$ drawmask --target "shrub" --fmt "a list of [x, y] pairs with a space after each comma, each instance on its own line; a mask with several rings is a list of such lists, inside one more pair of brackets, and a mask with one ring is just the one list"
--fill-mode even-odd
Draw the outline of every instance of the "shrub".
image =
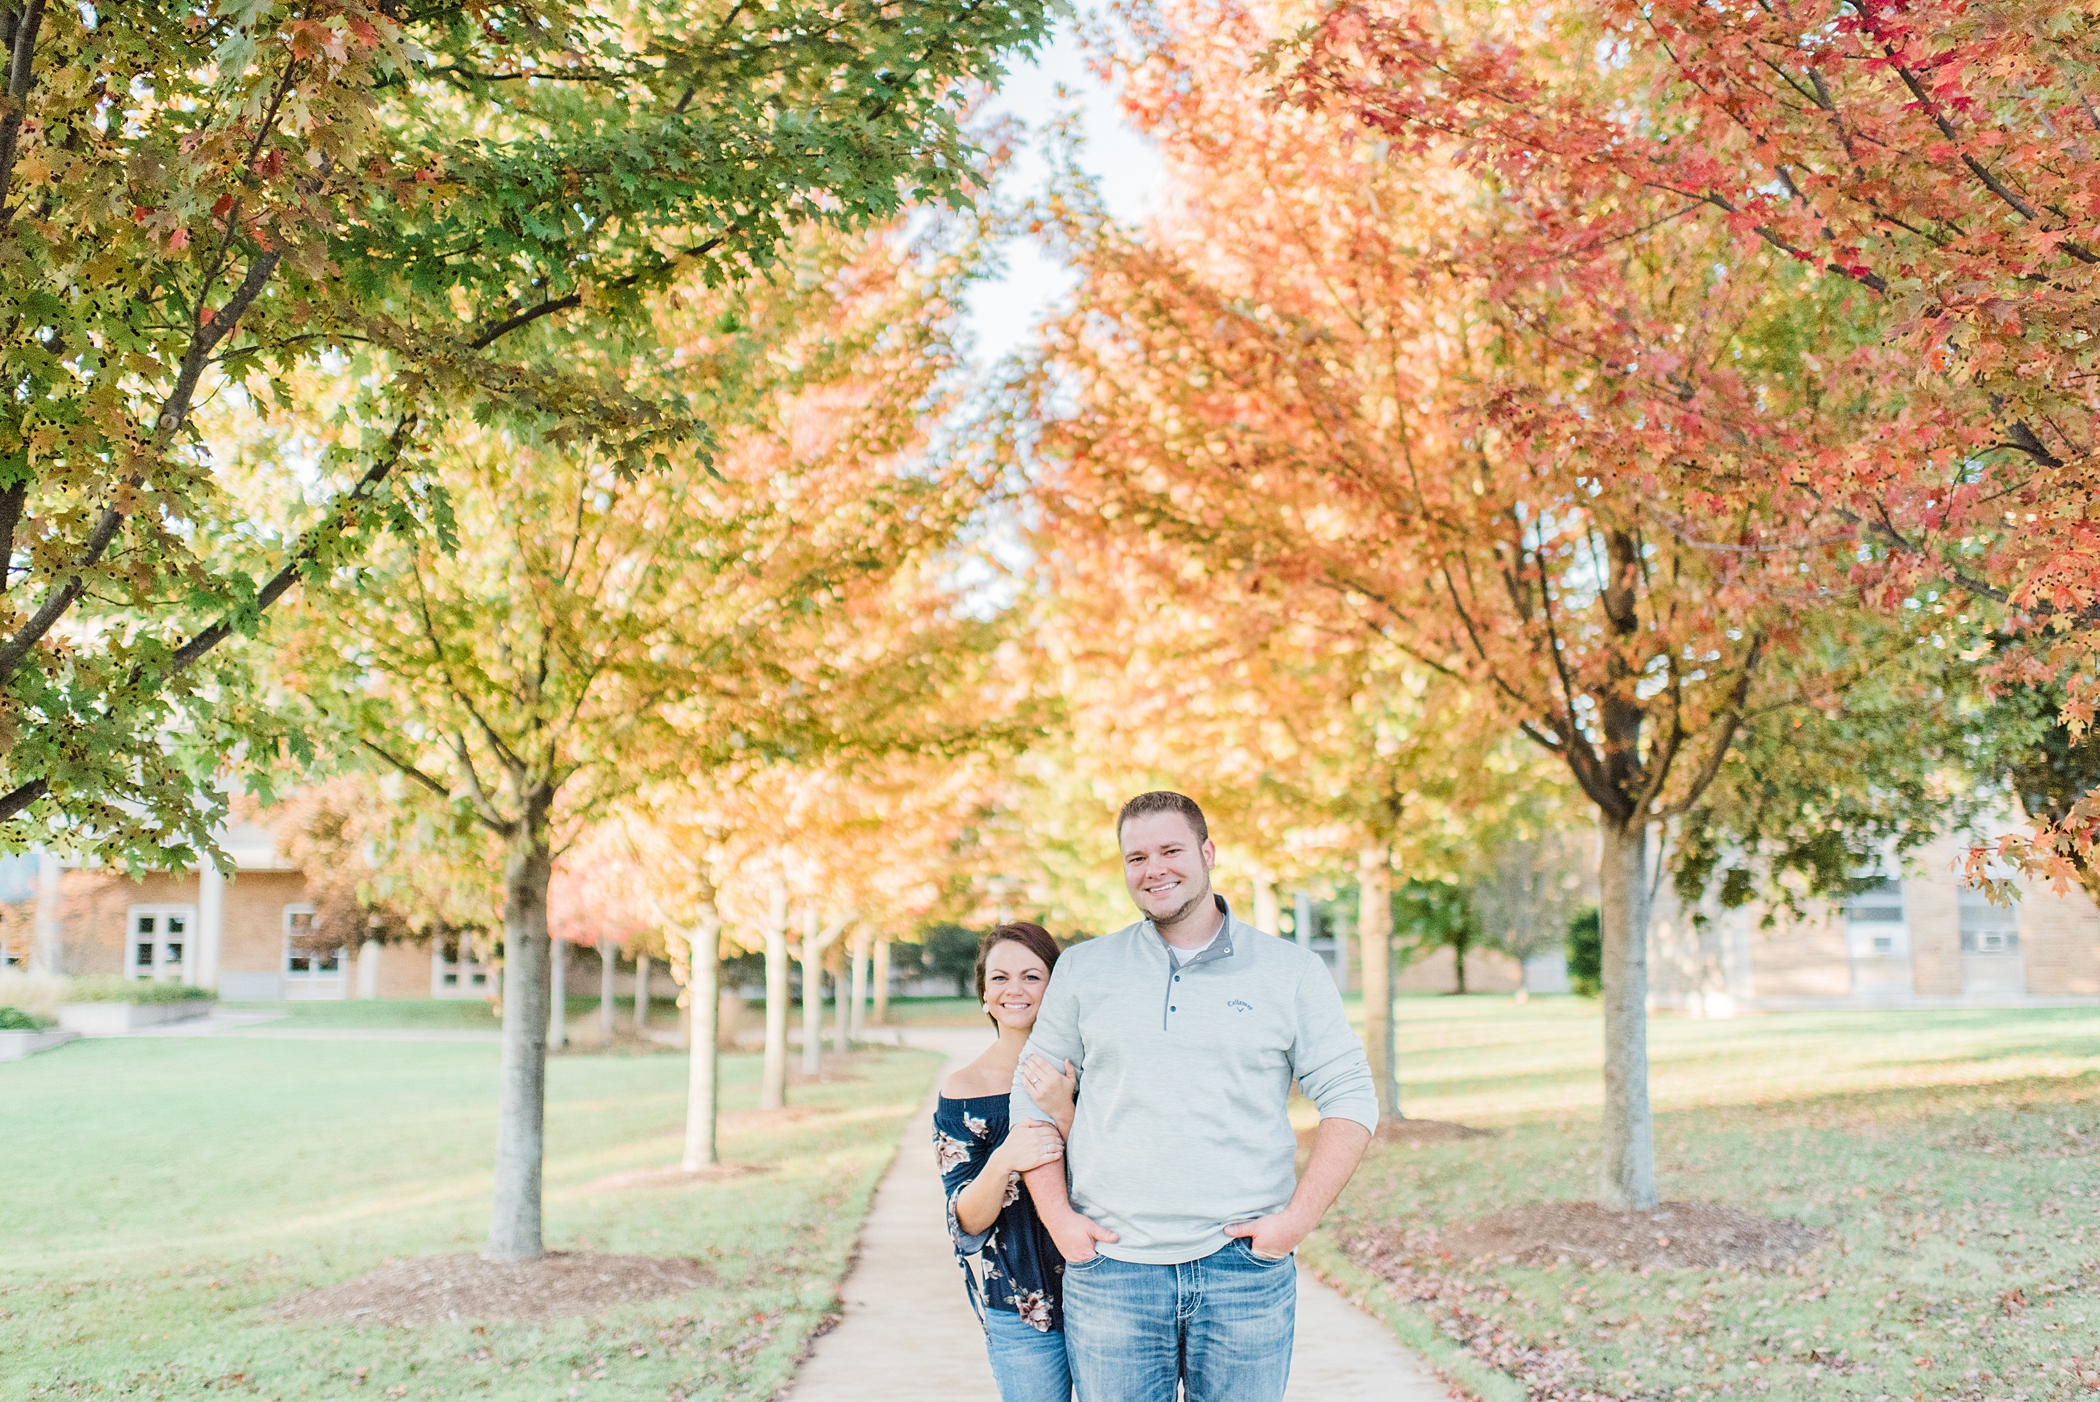
[[73, 1003], [114, 1002], [137, 1004], [160, 1004], [210, 998], [214, 996], [209, 990], [185, 984], [116, 978], [74, 979], [69, 989], [66, 1001]]
[[9, 1006], [0, 1006], [0, 1031], [37, 1031], [47, 1025], [43, 1020], [15, 1007]]
[[1566, 945], [1567, 965], [1571, 989], [1583, 997], [1597, 997], [1601, 991], [1601, 961], [1602, 951], [1601, 918], [1599, 910], [1593, 906], [1580, 911], [1569, 921]]
[[67, 981], [60, 977], [39, 972], [33, 973], [21, 968], [0, 968], [0, 1006], [9, 1006], [42, 1020], [48, 1025], [56, 1019], [58, 1006], [65, 1001]]

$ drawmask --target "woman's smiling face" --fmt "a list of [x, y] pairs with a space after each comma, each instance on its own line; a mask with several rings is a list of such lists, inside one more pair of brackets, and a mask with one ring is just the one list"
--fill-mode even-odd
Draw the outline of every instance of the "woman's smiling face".
[[1017, 940], [1001, 940], [987, 955], [985, 969], [985, 1002], [987, 1010], [1002, 1028], [1026, 1029], [1032, 1027], [1049, 980], [1049, 970], [1041, 958]]

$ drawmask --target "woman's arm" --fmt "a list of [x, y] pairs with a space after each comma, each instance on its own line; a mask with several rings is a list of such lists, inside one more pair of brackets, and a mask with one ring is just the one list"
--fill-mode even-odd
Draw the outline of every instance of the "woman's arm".
[[1063, 1138], [1053, 1126], [1040, 1121], [1030, 1121], [1014, 1128], [992, 1152], [980, 1173], [954, 1196], [954, 1210], [957, 1223], [965, 1233], [975, 1235], [989, 1228], [1009, 1201], [1015, 1175], [1062, 1158]]

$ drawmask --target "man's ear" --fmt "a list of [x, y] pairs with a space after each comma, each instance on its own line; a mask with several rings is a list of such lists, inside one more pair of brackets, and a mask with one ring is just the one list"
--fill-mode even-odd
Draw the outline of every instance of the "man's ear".
[[1206, 838], [1200, 850], [1205, 870], [1209, 872], [1214, 869], [1216, 857], [1216, 847], [1214, 841]]

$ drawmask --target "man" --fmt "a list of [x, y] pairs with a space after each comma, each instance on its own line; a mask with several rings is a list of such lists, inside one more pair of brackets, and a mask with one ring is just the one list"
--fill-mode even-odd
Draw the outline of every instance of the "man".
[[[1369, 1066], [1325, 964], [1309, 951], [1237, 921], [1209, 884], [1216, 853], [1198, 804], [1177, 793], [1153, 792], [1127, 802], [1117, 824], [1127, 887], [1145, 920], [1064, 952], [1016, 1074], [1011, 1121], [1050, 1120], [1029, 1095], [1029, 1079], [1068, 1061], [1080, 1074], [1078, 1105], [1064, 1164], [1049, 1163], [1024, 1175], [1039, 1212], [1062, 1255], [1066, 1340], [1078, 1402], [1174, 1402], [1179, 1380], [1189, 1402], [1282, 1402], [1288, 1375], [1295, 1319], [1295, 1250], [1344, 1187], [1377, 1124], [1377, 1101]], [[1285, 1108], [1294, 1079], [1323, 1116], [1305, 1178], [1294, 1180], [1295, 1139]]]

